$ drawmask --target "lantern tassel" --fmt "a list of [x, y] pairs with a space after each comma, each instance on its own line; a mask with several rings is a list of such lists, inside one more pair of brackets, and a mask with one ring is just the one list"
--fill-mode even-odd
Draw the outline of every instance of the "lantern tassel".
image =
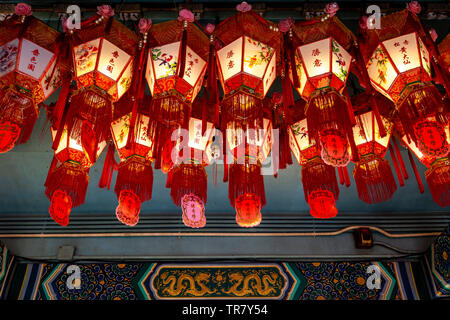
[[203, 136], [206, 131], [207, 127], [207, 101], [206, 96], [202, 98], [202, 134]]
[[143, 202], [150, 200], [152, 196], [153, 178], [153, 172], [151, 162], [142, 158], [137, 156], [133, 156], [119, 165], [115, 188], [115, 192], [118, 198], [119, 198], [121, 190], [132, 190], [140, 199]]
[[401, 171], [397, 162], [397, 159], [394, 153], [394, 151], [391, 144], [389, 142], [389, 149], [392, 160], [397, 176], [399, 183], [399, 184], [402, 188], [404, 186], [404, 182]]
[[194, 194], [202, 199], [203, 203], [207, 203], [207, 175], [203, 165], [185, 164], [181, 164], [181, 165], [173, 169], [173, 173], [171, 187], [171, 196], [173, 201], [175, 205], [180, 206], [182, 197], [187, 194]]
[[261, 169], [260, 165], [248, 164], [232, 164], [230, 168], [230, 173], [229, 190], [228, 197], [229, 195], [230, 204], [235, 208], [235, 200], [240, 196], [244, 194], [253, 194], [259, 197], [261, 201], [261, 207], [263, 207], [266, 203], [264, 184], [263, 176], [261, 174]]
[[[285, 43], [288, 42], [285, 45], [288, 51], [289, 57], [290, 68], [293, 76], [293, 84], [295, 88], [300, 88], [295, 60], [295, 50], [292, 39], [292, 32], [290, 29], [289, 34], [289, 36], [285, 35]], [[289, 75], [285, 74], [286, 78]]]
[[337, 167], [339, 177], [339, 181], [340, 185], [343, 185], [345, 183], [343, 174], [342, 167], [340, 166]]
[[373, 105], [372, 109], [375, 115], [375, 116], [379, 130], [380, 135], [381, 137], [385, 137], [387, 134], [385, 127], [380, 114], [379, 111], [379, 110], [375, 97], [371, 96], [371, 98]]
[[101, 176], [99, 183], [99, 188], [103, 188], [107, 187], [108, 191], [110, 188], [110, 183], [111, 183], [114, 166], [117, 165], [114, 156], [114, 146], [110, 143], [108, 147], [106, 156]]
[[405, 164], [402, 157], [396, 140], [395, 137], [392, 137], [394, 148], [398, 161], [400, 165], [401, 170], [403, 174], [404, 179], [407, 180], [409, 177]]
[[220, 113], [219, 100], [218, 88], [217, 79], [217, 69], [215, 51], [213, 41], [211, 41], [209, 51], [209, 57], [207, 71], [208, 76], [207, 80], [208, 98], [208, 103], [215, 111], [214, 124], [216, 128], [219, 128], [219, 117]]
[[423, 194], [424, 192], [424, 187], [418, 172], [415, 162], [409, 149], [408, 150], [408, 155], [411, 165], [411, 166], [413, 169], [419, 189], [420, 193]]
[[180, 47], [181, 45], [181, 50], [179, 59], [180, 63], [179, 68], [179, 74], [178, 72], [179, 77], [183, 78], [185, 71], [186, 58], [187, 38], [187, 21], [184, 21], [184, 25], [183, 30], [181, 42]]
[[344, 176], [345, 185], [347, 188], [350, 187], [351, 184], [348, 172], [347, 166], [343, 167], [342, 166], [343, 178]]

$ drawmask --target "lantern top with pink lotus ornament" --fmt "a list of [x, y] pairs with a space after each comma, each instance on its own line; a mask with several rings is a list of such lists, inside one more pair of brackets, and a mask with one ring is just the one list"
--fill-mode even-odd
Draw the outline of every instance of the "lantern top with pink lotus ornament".
[[[150, 47], [147, 59], [147, 63], [145, 76], [152, 95], [153, 99], [163, 98], [171, 96], [176, 98], [185, 103], [192, 103], [201, 89], [206, 71], [209, 53], [209, 37], [194, 23], [181, 19], [161, 23], [152, 25], [148, 35], [148, 39]], [[181, 55], [183, 53], [182, 42], [183, 32], [186, 27], [186, 38], [185, 63], [184, 74], [180, 75]]]
[[6, 19], [0, 23], [0, 88], [14, 87], [20, 93], [30, 99], [35, 104], [37, 113], [37, 105], [46, 99], [61, 85], [60, 70], [60, 64], [57, 60], [57, 47], [56, 43], [60, 33], [32, 16], [27, 16], [24, 23], [19, 23], [14, 19]]
[[214, 36], [220, 44], [220, 48], [216, 52], [219, 76], [225, 95], [232, 95], [237, 92], [242, 91], [260, 98], [264, 98], [276, 77], [281, 65], [281, 57], [280, 53], [282, 40], [282, 35], [275, 23], [263, 19], [260, 15], [253, 11], [244, 9], [217, 25], [214, 32]]
[[114, 103], [130, 88], [133, 71], [133, 59], [136, 53], [138, 40], [137, 36], [134, 32], [118, 21], [111, 17], [108, 19], [102, 19], [98, 22], [84, 27], [83, 24], [81, 29], [73, 29], [73, 61], [76, 81], [79, 88], [97, 88], [106, 93]]
[[[80, 164], [83, 168], [88, 169], [94, 164], [89, 158], [85, 152], [82, 146], [81, 139], [81, 134], [79, 134], [82, 130], [84, 124], [82, 120], [76, 119], [73, 124], [71, 131], [70, 137], [68, 137], [68, 123], [65, 123], [58, 147], [54, 152], [55, 156], [60, 163], [63, 163], [68, 161], [73, 162]], [[98, 143], [95, 161], [100, 155], [103, 150], [106, 146], [106, 142], [104, 141]], [[52, 140], [54, 140], [57, 134], [57, 130], [52, 127], [51, 130]]]
[[382, 29], [367, 29], [361, 38], [360, 43], [361, 50], [372, 86], [379, 92], [391, 100], [395, 103], [400, 103], [403, 97], [408, 94], [408, 90], [405, 90], [409, 85], [421, 82], [423, 83], [431, 81], [431, 56], [425, 39], [431, 35], [425, 34], [417, 16], [408, 10], [404, 10], [380, 18]]
[[344, 26], [340, 20], [335, 16], [331, 16], [326, 19], [317, 17], [316, 20], [304, 22], [297, 22], [292, 28], [292, 39], [295, 50], [295, 56], [296, 72], [290, 71], [291, 82], [295, 83], [293, 77], [297, 76], [298, 86], [296, 89], [303, 99], [307, 101], [313, 92], [318, 89], [329, 87], [333, 88], [340, 92], [344, 89], [348, 76], [353, 58], [351, 54], [351, 49], [354, 44], [356, 39], [352, 32]]

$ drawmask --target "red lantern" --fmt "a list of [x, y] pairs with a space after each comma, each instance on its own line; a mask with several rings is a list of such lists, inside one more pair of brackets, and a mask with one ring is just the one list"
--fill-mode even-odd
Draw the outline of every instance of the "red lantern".
[[[402, 143], [408, 147], [424, 165], [428, 168], [425, 173], [426, 179], [434, 200], [439, 205], [444, 207], [450, 205], [450, 184], [449, 153], [448, 153], [442, 157], [430, 156], [423, 153], [418, 147], [414, 141], [410, 140], [403, 130], [401, 123], [397, 123], [396, 126], [397, 131], [402, 135]], [[410, 160], [414, 170], [415, 175], [422, 193], [424, 190], [413, 159], [410, 154]], [[450, 131], [448, 122], [444, 129], [447, 141], [450, 141]]]
[[445, 138], [443, 127], [448, 121], [442, 96], [431, 81], [431, 72], [432, 58], [429, 51], [434, 49], [427, 45], [429, 36], [425, 32], [417, 15], [408, 10], [404, 10], [380, 18], [383, 28], [366, 30], [361, 42], [361, 47], [371, 83], [374, 88], [394, 102], [398, 117], [402, 124], [403, 130], [409, 140], [413, 141], [424, 155], [443, 157], [448, 151], [448, 143]]
[[[70, 47], [69, 51], [73, 61], [74, 74], [78, 88], [69, 98], [68, 110], [64, 111], [64, 101], [58, 101], [56, 113], [60, 120], [65, 112], [67, 119], [77, 117], [84, 120], [85, 124], [84, 129], [77, 133], [81, 136], [82, 145], [92, 163], [95, 159], [95, 152], [97, 144], [109, 138], [113, 112], [112, 104], [121, 98], [130, 89], [133, 72], [133, 63], [137, 50], [138, 39], [136, 34], [110, 16], [107, 18], [98, 14], [94, 17], [81, 23], [81, 29], [69, 30], [67, 42]], [[56, 148], [60, 134], [59, 132], [52, 148]], [[114, 11], [109, 7], [111, 14]]]
[[147, 60], [146, 72], [145, 76], [152, 95], [152, 108], [154, 116], [158, 119], [168, 124], [185, 124], [190, 115], [192, 104], [201, 89], [207, 66], [209, 51], [209, 38], [192, 22], [181, 17], [177, 20], [171, 21], [153, 25], [148, 34], [150, 47]]
[[[356, 163], [353, 173], [357, 188], [359, 198], [365, 202], [371, 204], [385, 201], [391, 198], [397, 188], [391, 168], [388, 161], [383, 158], [388, 148], [392, 130], [392, 123], [382, 116], [383, 126], [384, 129], [380, 130], [374, 111], [367, 111], [368, 107], [373, 108], [370, 104], [371, 100], [369, 99], [367, 94], [360, 94], [352, 98], [354, 106], [359, 109], [358, 114], [356, 117], [357, 123], [353, 130], [353, 134], [359, 155], [360, 161]], [[381, 134], [383, 130], [387, 133], [383, 138]], [[381, 97], [376, 97], [381, 101]]]
[[[295, 62], [295, 69], [291, 64], [290, 75], [292, 82], [303, 99], [308, 102], [306, 106], [305, 113], [308, 122], [309, 134], [310, 139], [320, 144], [321, 154], [323, 161], [331, 166], [343, 167], [347, 165], [350, 160], [348, 146], [355, 150], [354, 142], [351, 129], [354, 124], [354, 117], [350, 101], [342, 95], [345, 86], [352, 61], [352, 55], [348, 52], [353, 46], [355, 42], [355, 36], [339, 20], [335, 15], [306, 23], [301, 22], [292, 27], [290, 36], [295, 47], [295, 51], [290, 54], [294, 57], [290, 60]], [[353, 151], [353, 156], [357, 158], [357, 153]]]
[[56, 52], [56, 41], [60, 33], [51, 28], [32, 16], [22, 17], [14, 16], [1, 22], [0, 43], [0, 124], [0, 154], [12, 149], [15, 144], [25, 143], [29, 138], [39, 113], [39, 104], [52, 94], [61, 84], [58, 59]]
[[[339, 194], [339, 189], [334, 167], [326, 164], [321, 158], [319, 149], [315, 143], [311, 143], [308, 134], [307, 120], [304, 115], [303, 110], [304, 103], [300, 99], [295, 105], [293, 117], [295, 123], [288, 127], [290, 147], [299, 164], [302, 166], [301, 172], [303, 189], [305, 198], [311, 208], [310, 212], [313, 217], [320, 218], [330, 218], [336, 216], [337, 210], [335, 211], [334, 203], [338, 200]], [[327, 204], [324, 209], [325, 203]]]
[[49, 210], [50, 215], [54, 221], [63, 226], [67, 226], [69, 222], [69, 216], [71, 211], [72, 205], [72, 201], [70, 196], [64, 191], [57, 189], [53, 194], [51, 200], [51, 204]]
[[262, 220], [261, 209], [261, 199], [257, 195], [253, 194], [246, 193], [241, 195], [237, 198], [235, 202], [236, 214], [236, 220], [237, 224], [241, 227], [246, 227], [246, 228], [258, 226]]
[[[56, 222], [64, 226], [68, 224], [68, 218], [72, 207], [76, 207], [84, 203], [89, 180], [89, 169], [93, 164], [86, 155], [81, 145], [81, 137], [75, 133], [82, 130], [83, 121], [79, 119], [72, 119], [71, 121], [67, 121], [64, 125], [59, 143], [54, 153], [54, 158], [50, 167], [45, 185], [46, 189], [45, 191], [46, 195], [52, 202], [49, 212]], [[106, 145], [105, 141], [98, 144], [95, 161], [103, 150]], [[57, 133], [56, 128], [51, 128], [52, 137], [54, 140]], [[57, 194], [54, 198], [55, 192]]]
[[181, 205], [183, 213], [182, 218], [185, 225], [192, 228], [203, 228], [206, 224], [205, 212], [204, 203], [202, 199], [194, 194], [185, 194], [181, 200]]
[[116, 209], [116, 216], [119, 221], [126, 225], [130, 226], [134, 226], [138, 223], [139, 219], [139, 215], [141, 206], [141, 201], [139, 197], [132, 190], [122, 189], [118, 195], [119, 203]]
[[243, 120], [259, 117], [262, 111], [262, 102], [277, 75], [277, 69], [281, 62], [280, 55], [282, 36], [278, 30], [276, 24], [263, 19], [260, 15], [252, 11], [244, 11], [236, 14], [222, 22], [215, 28], [214, 36], [222, 44], [216, 53], [219, 76], [224, 92], [222, 103], [222, 120], [226, 125], [227, 119], [236, 120]]
[[[126, 94], [119, 102], [115, 104], [115, 119], [111, 124], [111, 135], [120, 157], [120, 163], [118, 166], [118, 172], [115, 189], [119, 202], [123, 191], [126, 191], [124, 196], [126, 199], [133, 198], [133, 203], [140, 203], [134, 207], [140, 208], [140, 204], [151, 199], [152, 195], [153, 177], [153, 172], [151, 162], [154, 158], [154, 150], [157, 131], [159, 127], [158, 123], [145, 112], [145, 108], [141, 105], [138, 109], [135, 119], [135, 124], [131, 123], [133, 117], [130, 106], [134, 103], [129, 94]], [[139, 221], [138, 210], [137, 208], [131, 215], [132, 219], [128, 221], [126, 212], [123, 208], [121, 216], [123, 224], [134, 225]], [[110, 152], [110, 159], [105, 160], [105, 165], [110, 165], [114, 163], [114, 155]], [[107, 175], [110, 169], [106, 168], [103, 172]], [[106, 181], [103, 180], [102, 187], [106, 186]]]
[[260, 164], [232, 164], [230, 168], [229, 179], [229, 192], [228, 192], [230, 203], [236, 210], [236, 222], [243, 227], [253, 227], [259, 225], [262, 219], [260, 211], [261, 209], [266, 203], [264, 184], [263, 176], [261, 174], [261, 168]]
[[333, 193], [328, 190], [323, 190], [319, 189], [314, 191], [309, 194], [308, 202], [311, 208], [310, 213], [314, 218], [324, 219], [331, 218], [335, 217], [337, 215], [338, 211], [335, 206], [335, 201]]
[[[204, 168], [211, 160], [210, 155], [206, 152], [212, 140], [213, 130], [213, 123], [207, 122], [204, 134], [202, 134], [202, 120], [194, 117], [190, 117], [188, 123], [189, 132], [184, 130], [181, 126], [171, 133], [171, 139], [175, 144], [170, 152], [171, 158], [170, 163], [173, 163], [173, 167], [169, 173], [167, 186], [171, 188], [171, 196], [175, 205], [182, 207], [183, 213], [183, 220], [186, 226], [197, 228], [204, 226], [204, 205], [207, 200], [207, 175]], [[195, 103], [193, 109], [193, 115], [198, 116], [201, 112], [203, 104], [205, 98], [195, 100], [200, 103]], [[165, 148], [171, 147], [171, 143], [166, 143]], [[169, 153], [167, 149], [167, 157]]]

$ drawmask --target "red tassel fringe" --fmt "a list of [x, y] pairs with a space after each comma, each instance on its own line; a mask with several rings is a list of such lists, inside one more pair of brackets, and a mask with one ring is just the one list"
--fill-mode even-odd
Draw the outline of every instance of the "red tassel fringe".
[[229, 190], [228, 194], [231, 206], [235, 207], [235, 201], [239, 196], [247, 193], [254, 194], [260, 198], [261, 202], [261, 207], [263, 207], [266, 203], [264, 184], [264, 180], [261, 174], [261, 169], [260, 165], [250, 164], [233, 164], [230, 166], [229, 179]]
[[316, 190], [322, 189], [323, 190], [327, 190], [333, 193], [335, 201], [337, 201], [339, 197], [339, 189], [337, 180], [336, 175], [335, 168], [324, 163], [322, 159], [318, 157], [316, 157], [307, 162], [302, 168], [301, 170], [303, 189], [305, 197], [305, 201], [308, 201], [310, 193]]
[[150, 200], [152, 196], [153, 178], [153, 172], [151, 162], [137, 156], [133, 156], [123, 162], [119, 166], [115, 188], [115, 192], [118, 198], [119, 198], [121, 190], [132, 190], [140, 199], [143, 202]]
[[201, 198], [205, 205], [207, 201], [207, 175], [203, 165], [187, 164], [181, 164], [181, 165], [173, 169], [173, 173], [171, 187], [171, 196], [173, 201], [175, 205], [180, 206], [182, 197], [186, 194], [192, 193]]
[[372, 154], [361, 158], [359, 163], [356, 164], [353, 172], [355, 180], [359, 198], [366, 203], [372, 204], [386, 201], [391, 198], [397, 188], [397, 186], [388, 161], [377, 155]]
[[432, 195], [435, 202], [440, 206], [444, 207], [450, 205], [450, 163], [449, 158], [445, 158], [436, 161], [425, 173], [425, 176]]

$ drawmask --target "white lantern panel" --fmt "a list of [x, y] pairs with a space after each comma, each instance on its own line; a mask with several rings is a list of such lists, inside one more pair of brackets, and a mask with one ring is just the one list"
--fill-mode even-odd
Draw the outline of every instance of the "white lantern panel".
[[244, 130], [240, 128], [236, 128], [238, 129], [227, 129], [226, 131], [227, 141], [231, 150], [235, 149], [238, 146], [242, 144], [244, 140], [245, 134]]
[[270, 61], [274, 53], [274, 49], [267, 45], [258, 41], [252, 39], [248, 37], [245, 37], [245, 42], [243, 71], [247, 73], [260, 79], [262, 79], [266, 70], [266, 68]]
[[[379, 127], [374, 114], [371, 110], [368, 112], [363, 114], [356, 117], [357, 121], [357, 125], [353, 126], [353, 134], [356, 145], [361, 145], [365, 143], [372, 142], [376, 142], [382, 146], [387, 148], [390, 140], [391, 132], [391, 124], [388, 120], [383, 117], [382, 118], [387, 134], [385, 137], [381, 137]], [[375, 133], [375, 139], [373, 134]]]
[[199, 80], [196, 86], [194, 86], [192, 95], [190, 96], [192, 97], [191, 100], [192, 100], [191, 103], [197, 96], [197, 95], [200, 91], [202, 87], [203, 80], [206, 72], [206, 68], [205, 67], [199, 77]]
[[242, 47], [243, 37], [240, 37], [228, 45], [217, 51], [218, 61], [220, 61], [220, 65], [224, 81], [228, 81], [227, 80], [240, 72], [241, 72], [242, 56]]
[[128, 90], [131, 85], [133, 60], [132, 62], [131, 60], [130, 62], [121, 76], [118, 82], [117, 89], [118, 99]]
[[77, 77], [79, 77], [95, 70], [100, 43], [100, 39], [97, 39], [84, 43], [78, 46], [74, 47], [74, 53], [76, 68], [76, 73]]
[[288, 129], [289, 137], [289, 142], [290, 148], [294, 155], [298, 163], [301, 163], [300, 152], [296, 144], [294, 135], [292, 129], [290, 129], [289, 131]]
[[273, 132], [272, 127], [272, 122], [266, 119], [263, 119], [264, 127], [266, 131], [265, 134], [265, 139], [264, 143], [262, 147], [262, 154], [258, 155], [260, 156], [260, 161], [263, 162], [266, 160], [270, 153], [272, 149]]
[[153, 142], [148, 136], [148, 131], [150, 119], [150, 117], [146, 115], [140, 114], [138, 116], [138, 124], [139, 125], [135, 126], [135, 131], [136, 143], [147, 147], [152, 148], [153, 144]]
[[430, 77], [431, 77], [430, 58], [429, 52], [422, 42], [420, 38], [418, 38], [418, 40], [421, 56], [422, 61], [422, 65], [423, 67]]
[[30, 41], [26, 39], [23, 39], [21, 44], [19, 60], [18, 69], [21, 72], [37, 80], [40, 80], [54, 56], [53, 53]]
[[41, 86], [43, 89], [44, 97], [45, 99], [50, 95], [58, 88], [61, 83], [61, 78], [60, 71], [58, 67], [53, 71], [55, 67], [56, 62], [56, 58], [41, 81]]
[[[299, 57], [298, 52], [297, 53], [296, 51], [295, 56], [296, 69], [300, 87], [296, 88], [300, 95], [301, 95], [305, 87], [307, 80], [307, 78], [305, 70], [303, 65]], [[290, 73], [289, 75], [292, 83], [294, 83], [292, 70], [290, 68]]]
[[126, 145], [128, 138], [130, 122], [130, 114], [127, 114], [122, 117], [112, 122], [111, 125], [112, 135], [113, 135], [117, 150], [122, 149]]
[[352, 58], [352, 56], [332, 38], [333, 51], [332, 49], [332, 66], [333, 74], [337, 77], [344, 82], [346, 81]]
[[[380, 44], [375, 50], [367, 64], [367, 68], [370, 79], [378, 86], [387, 91], [390, 87], [397, 76], [397, 73], [393, 67], [387, 55], [384, 51]], [[383, 90], [378, 90], [381, 92]]]
[[264, 76], [263, 83], [263, 95], [265, 96], [267, 92], [276, 78], [276, 52], [274, 52], [274, 53]]
[[147, 63], [145, 77], [146, 79], [152, 95], [153, 95], [155, 81], [154, 68], [153, 70], [152, 56], [150, 53], [147, 58]]
[[183, 79], [187, 81], [191, 86], [195, 86], [196, 82], [201, 78], [199, 78], [206, 64], [207, 63], [188, 46], [187, 45], [186, 50], [185, 71], [183, 77]]
[[[55, 154], [56, 154], [67, 148], [67, 137], [68, 129], [66, 124], [61, 135], [60, 142], [57, 149], [56, 148]], [[80, 151], [84, 151], [83, 150], [81, 142], [81, 135], [79, 135], [77, 139], [73, 139], [73, 134], [69, 139], [69, 148]], [[52, 128], [51, 127], [52, 140], [54, 141], [55, 138], [58, 131]], [[74, 127], [77, 125], [75, 123]]]
[[176, 75], [178, 62], [178, 56], [179, 52], [180, 42], [175, 42], [159, 47], [151, 48], [153, 63], [154, 70], [155, 72], [156, 80], [161, 79], [167, 77]]
[[325, 74], [330, 72], [330, 38], [325, 39], [321, 40], [299, 47], [298, 49], [302, 57], [309, 77], [313, 77]]
[[296, 144], [300, 150], [301, 151], [305, 150], [312, 146], [309, 141], [309, 139], [307, 129], [307, 122], [306, 118], [297, 122], [291, 126], [291, 129], [293, 137], [296, 141]]
[[98, 66], [98, 71], [115, 81], [117, 81], [120, 75], [124, 69], [129, 60], [131, 56], [107, 40], [103, 38], [100, 56]]
[[417, 45], [415, 32], [409, 34], [392, 39], [384, 41], [383, 44], [388, 52], [389, 55], [399, 72], [404, 72], [416, 68], [420, 67], [420, 62], [419, 51]]
[[1, 77], [13, 71], [14, 71], [16, 65], [18, 50], [19, 52], [19, 39], [15, 39], [2, 46], [0, 46], [0, 77]]
[[206, 123], [206, 129], [204, 135], [202, 135], [202, 120], [191, 117], [189, 121], [189, 139], [188, 146], [195, 149], [202, 150], [206, 150], [207, 146], [210, 141], [211, 137], [213, 133], [213, 124], [209, 122]]

